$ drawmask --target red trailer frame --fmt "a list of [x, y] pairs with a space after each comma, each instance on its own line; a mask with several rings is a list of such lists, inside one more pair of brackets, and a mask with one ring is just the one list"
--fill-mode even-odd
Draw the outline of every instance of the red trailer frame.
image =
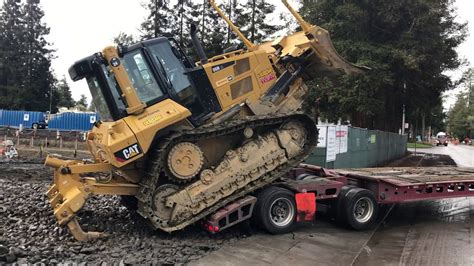
[[[328, 189], [335, 188], [339, 191], [344, 185], [352, 185], [370, 190], [374, 193], [379, 204], [399, 203], [412, 201], [427, 200], [474, 196], [474, 168], [446, 167], [396, 167], [372, 168], [329, 170], [319, 167], [305, 164], [301, 164], [298, 168], [293, 169], [289, 174], [289, 178], [288, 187], [298, 192], [307, 191], [316, 191], [317, 199], [324, 199], [335, 196], [333, 194], [327, 195]], [[307, 186], [302, 182], [294, 180], [299, 174], [309, 174], [321, 177], [321, 182], [326, 179], [330, 182], [314, 189], [312, 185]]]
[[[320, 204], [324, 205], [324, 201], [338, 198], [344, 187], [351, 186], [369, 190], [373, 193], [378, 204], [389, 204], [413, 201], [442, 199], [449, 198], [474, 196], [474, 168], [446, 167], [392, 167], [331, 170], [308, 164], [301, 164], [289, 172], [287, 176], [271, 185], [286, 188], [294, 192], [297, 199], [299, 194], [311, 193], [312, 199], [316, 198], [315, 205]], [[203, 221], [206, 229], [212, 233], [216, 233], [250, 218], [257, 198], [250, 195], [230, 204], [211, 215]], [[298, 207], [298, 216], [314, 217], [314, 213], [317, 208], [313, 206], [313, 213], [308, 213]]]

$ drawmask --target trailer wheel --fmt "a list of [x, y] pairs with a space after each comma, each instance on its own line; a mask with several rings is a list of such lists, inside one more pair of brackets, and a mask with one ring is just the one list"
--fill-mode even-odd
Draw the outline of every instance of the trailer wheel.
[[366, 189], [358, 188], [351, 188], [342, 199], [342, 217], [341, 217], [345, 224], [356, 230], [364, 230], [372, 228], [374, 226], [378, 213], [378, 205], [374, 195], [372, 192]]
[[37, 123], [33, 123], [31, 127], [33, 129], [38, 129], [38, 124]]
[[257, 221], [261, 227], [270, 233], [275, 234], [282, 234], [290, 232], [294, 228], [296, 221], [296, 206], [294, 193], [286, 189], [271, 186], [263, 190], [258, 194], [254, 214]]
[[341, 190], [338, 195], [337, 199], [332, 207], [333, 211], [332, 212], [335, 218], [337, 223], [343, 226], [346, 225], [345, 217], [344, 212], [344, 206], [343, 206], [345, 199], [347, 193], [351, 190], [358, 187], [352, 185], [342, 186]]

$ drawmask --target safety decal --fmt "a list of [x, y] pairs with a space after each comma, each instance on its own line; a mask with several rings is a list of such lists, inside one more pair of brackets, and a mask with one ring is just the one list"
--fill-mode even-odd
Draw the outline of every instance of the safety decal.
[[257, 77], [260, 83], [263, 84], [276, 79], [276, 76], [274, 72], [271, 68], [268, 68], [262, 71], [257, 74]]

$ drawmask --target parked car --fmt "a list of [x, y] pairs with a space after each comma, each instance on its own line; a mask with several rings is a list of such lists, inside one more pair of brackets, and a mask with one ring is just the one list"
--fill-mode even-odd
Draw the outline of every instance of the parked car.
[[36, 122], [32, 123], [32, 124], [31, 128], [34, 129], [44, 129], [48, 128], [48, 123], [44, 120], [43, 120]]
[[436, 146], [442, 145], [447, 146], [448, 146], [448, 139], [446, 133], [442, 132], [439, 132], [436, 137]]

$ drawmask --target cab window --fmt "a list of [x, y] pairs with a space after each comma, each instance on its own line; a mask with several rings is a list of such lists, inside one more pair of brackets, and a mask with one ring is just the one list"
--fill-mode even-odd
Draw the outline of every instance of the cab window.
[[125, 55], [123, 59], [124, 65], [134, 88], [136, 89], [138, 96], [142, 102], [147, 103], [153, 102], [160, 98], [164, 95], [163, 91], [155, 79], [149, 66], [140, 50], [132, 52]]

